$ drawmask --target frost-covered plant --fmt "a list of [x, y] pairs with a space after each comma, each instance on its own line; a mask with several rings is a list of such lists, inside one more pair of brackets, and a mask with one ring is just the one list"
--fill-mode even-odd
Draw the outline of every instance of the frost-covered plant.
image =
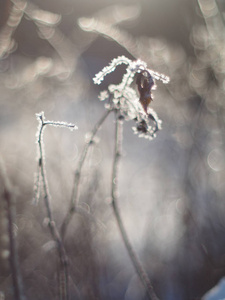
[[[123, 75], [121, 83], [116, 85], [111, 84], [106, 91], [101, 92], [99, 98], [108, 102], [105, 104], [106, 110], [101, 119], [96, 123], [82, 152], [74, 176], [74, 181], [70, 204], [59, 231], [55, 225], [50, 204], [50, 197], [45, 169], [43, 137], [43, 131], [47, 125], [64, 127], [75, 129], [75, 125], [62, 122], [46, 121], [43, 112], [37, 115], [39, 126], [37, 135], [38, 151], [39, 155], [38, 164], [38, 173], [36, 185], [36, 200], [39, 199], [41, 184], [43, 188], [45, 204], [49, 221], [49, 227], [53, 238], [57, 246], [60, 265], [61, 276], [63, 284], [60, 293], [63, 300], [67, 300], [69, 296], [68, 281], [68, 260], [64, 245], [67, 229], [75, 213], [81, 213], [79, 202], [79, 190], [83, 167], [88, 151], [93, 144], [94, 139], [98, 131], [111, 112], [115, 112], [115, 148], [112, 169], [111, 192], [111, 203], [116, 220], [123, 240], [134, 267], [146, 291], [148, 299], [154, 300], [158, 299], [155, 293], [151, 282], [129, 240], [120, 213], [118, 202], [118, 177], [119, 164], [122, 152], [123, 134], [123, 121], [135, 120], [136, 124], [134, 132], [146, 138], [151, 139], [155, 137], [158, 130], [161, 129], [161, 123], [156, 113], [148, 106], [153, 99], [152, 94], [152, 90], [155, 86], [155, 79], [160, 80], [165, 83], [170, 82], [168, 77], [148, 69], [146, 63], [140, 60], [133, 61], [121, 55], [120, 57], [113, 59], [111, 63], [95, 76], [93, 80], [95, 84], [100, 84], [106, 75], [114, 71], [117, 66], [123, 64], [127, 65], [125, 74]], [[137, 89], [135, 89], [135, 83], [136, 81]]]
[[46, 121], [45, 119], [44, 112], [39, 112], [41, 113], [36, 114], [37, 120], [39, 121], [39, 125], [38, 130], [36, 135], [37, 139], [38, 149], [38, 156], [39, 154], [38, 161], [38, 165], [37, 178], [35, 182], [35, 193], [34, 202], [36, 205], [40, 197], [41, 191], [41, 184], [43, 185], [43, 189], [45, 194], [45, 199], [48, 192], [48, 187], [47, 180], [45, 174], [44, 157], [45, 159], [43, 141], [43, 133], [46, 126], [63, 127], [68, 128], [71, 130], [77, 129], [76, 125], [75, 125], [71, 123], [54, 121]]
[[39, 125], [36, 137], [37, 137], [38, 151], [38, 167], [37, 178], [35, 184], [35, 198], [34, 200], [37, 205], [37, 203], [41, 194], [43, 193], [44, 202], [46, 210], [49, 230], [53, 239], [58, 253], [59, 263], [58, 273], [59, 281], [60, 282], [59, 287], [60, 299], [65, 300], [69, 300], [68, 277], [68, 260], [67, 256], [62, 239], [59, 232], [54, 219], [51, 206], [51, 196], [49, 190], [48, 183], [45, 166], [45, 160], [44, 149], [43, 136], [44, 130], [46, 126], [63, 127], [68, 128], [71, 130], [78, 129], [74, 124], [65, 122], [51, 121], [45, 120], [44, 112], [40, 112], [42, 113], [36, 114], [37, 120], [39, 121]]
[[[154, 79], [160, 80], [164, 83], [169, 83], [169, 78], [168, 77], [148, 69], [146, 63], [138, 59], [138, 60], [133, 61], [121, 55], [120, 57], [113, 59], [110, 64], [102, 69], [93, 79], [95, 84], [100, 84], [104, 79], [106, 75], [114, 71], [117, 66], [123, 64], [127, 65], [125, 74], [123, 75], [121, 83], [116, 85], [112, 84], [108, 86], [108, 89], [100, 93], [99, 99], [103, 101], [106, 100], [107, 102], [105, 106], [108, 112], [114, 111], [116, 120], [115, 125], [115, 147], [112, 172], [111, 193], [111, 202], [114, 214], [123, 240], [131, 260], [140, 280], [145, 288], [148, 299], [154, 300], [158, 300], [151, 282], [128, 237], [121, 216], [118, 204], [118, 177], [119, 162], [121, 157], [123, 137], [123, 120], [127, 121], [132, 120], [136, 121], [136, 126], [133, 128], [134, 132], [148, 139], [152, 139], [156, 136], [156, 132], [161, 128], [161, 121], [153, 110], [149, 106], [149, 105], [153, 99], [152, 94], [152, 89], [156, 87]], [[136, 82], [138, 93], [134, 87], [133, 82], [136, 77]]]
[[[146, 63], [138, 59], [139, 60], [132, 61], [124, 56], [120, 56], [117, 58], [113, 59], [109, 65], [105, 67], [95, 76], [93, 80], [95, 84], [100, 84], [104, 79], [106, 75], [114, 71], [116, 67], [122, 64], [127, 64], [126, 72], [123, 76], [121, 83], [116, 85], [112, 84], [108, 86], [108, 90], [105, 90], [100, 93], [99, 98], [102, 101], [106, 100], [108, 102], [104, 105], [107, 109], [119, 111], [120, 117], [126, 120], [134, 120], [137, 125], [133, 127], [134, 133], [139, 134], [140, 137], [151, 139], [155, 137], [157, 131], [161, 129], [161, 122], [156, 113], [149, 105], [153, 99], [152, 94], [152, 89], [156, 88], [154, 79], [160, 80], [164, 83], [168, 83], [170, 78], [147, 68]], [[136, 76], [136, 83], [138, 88], [139, 96], [136, 90], [132, 85], [134, 80]]]

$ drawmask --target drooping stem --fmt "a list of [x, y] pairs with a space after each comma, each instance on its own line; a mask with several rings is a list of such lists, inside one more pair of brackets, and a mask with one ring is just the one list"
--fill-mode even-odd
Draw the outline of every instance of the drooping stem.
[[112, 110], [107, 110], [104, 114], [99, 120], [92, 131], [89, 140], [84, 147], [80, 157], [76, 172], [75, 172], [73, 188], [70, 205], [69, 209], [62, 224], [61, 229], [61, 233], [62, 239], [65, 237], [66, 231], [69, 224], [73, 216], [77, 209], [79, 194], [80, 182], [82, 169], [88, 152], [90, 148], [94, 141], [94, 139], [98, 131]]
[[111, 192], [112, 202], [111, 202], [116, 220], [123, 240], [131, 260], [136, 271], [140, 279], [146, 290], [147, 295], [149, 299], [154, 300], [159, 300], [155, 293], [152, 284], [137, 255], [131, 244], [125, 229], [123, 222], [121, 218], [120, 211], [118, 205], [118, 174], [119, 164], [121, 156], [122, 147], [123, 131], [123, 120], [120, 120], [118, 112], [116, 115], [116, 123], [115, 144], [115, 148], [113, 166], [112, 179]]

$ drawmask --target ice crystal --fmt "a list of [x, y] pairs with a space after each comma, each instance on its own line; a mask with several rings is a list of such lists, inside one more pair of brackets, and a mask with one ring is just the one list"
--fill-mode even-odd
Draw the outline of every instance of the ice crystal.
[[[102, 69], [103, 70], [96, 74], [93, 80], [95, 84], [100, 84], [104, 79], [106, 75], [114, 71], [118, 65], [124, 64], [127, 65], [126, 71], [122, 78], [121, 83], [116, 85], [112, 84], [108, 86], [108, 91], [104, 91], [100, 93], [99, 98], [101, 101], [105, 100], [106, 101], [105, 107], [110, 110], [114, 109], [120, 111], [120, 116], [126, 120], [135, 120], [136, 125], [133, 129], [135, 133], [144, 138], [151, 139], [155, 137], [157, 131], [161, 129], [161, 121], [154, 110], [149, 107], [149, 105], [152, 100], [152, 90], [156, 87], [154, 79], [159, 80], [165, 83], [169, 83], [169, 77], [151, 70], [147, 68], [147, 64], [140, 59], [133, 61], [124, 56], [120, 56], [112, 60], [110, 64]], [[136, 90], [132, 85], [133, 84], [135, 77], [138, 88], [139, 96]]]
[[98, 98], [99, 98], [100, 101], [103, 101], [109, 98], [109, 94], [108, 91], [104, 90], [105, 91], [101, 91]]
[[[48, 121], [50, 120], [46, 121], [45, 119], [44, 112], [41, 112], [36, 114], [36, 117], [39, 122], [39, 126], [44, 126], [48, 125], [56, 127], [64, 127], [68, 128], [72, 130], [75, 130], [79, 128], [75, 125], [76, 124], [64, 122], [58, 121]], [[39, 130], [38, 133], [40, 132], [39, 127], [38, 130]]]
[[130, 60], [124, 56], [120, 56], [120, 57], [113, 59], [109, 65], [110, 66], [105, 67], [98, 73], [97, 73], [93, 79], [93, 80], [95, 84], [99, 84], [103, 81], [105, 76], [110, 73], [114, 71], [116, 67], [116, 66], [120, 65], [124, 63], [125, 64], [130, 64]]

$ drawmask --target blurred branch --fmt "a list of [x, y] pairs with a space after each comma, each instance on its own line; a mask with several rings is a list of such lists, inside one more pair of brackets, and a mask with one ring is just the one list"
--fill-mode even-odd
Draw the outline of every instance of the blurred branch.
[[225, 20], [223, 14], [221, 5], [218, 0], [215, 0], [215, 4], [217, 7], [218, 12], [223, 23], [224, 29], [225, 27]]
[[139, 50], [140, 48], [139, 41], [134, 39], [132, 36], [118, 28], [117, 26], [103, 22], [100, 21], [94, 18], [81, 18], [77, 21], [81, 29], [88, 32], [93, 32], [111, 39], [120, 45], [124, 48], [135, 58], [139, 58]]
[[57, 25], [61, 22], [61, 15], [39, 9], [37, 6], [30, 2], [25, 9], [25, 14], [37, 27], [39, 35], [42, 39], [44, 39], [51, 45], [58, 55], [62, 61], [64, 70], [62, 68], [61, 72], [66, 72], [68, 77], [74, 70], [77, 56], [76, 53], [76, 48], [74, 44], [67, 38], [63, 32], [61, 32]]
[[[158, 66], [159, 64], [162, 65], [162, 58], [164, 61], [164, 65], [168, 65], [168, 61], [169, 45], [160, 39], [155, 38], [143, 37], [136, 37], [122, 29], [115, 23], [112, 24], [106, 21], [96, 18], [83, 18], [78, 18], [78, 24], [82, 30], [88, 32], [108, 38], [115, 42], [127, 51], [132, 57], [136, 59], [140, 59], [151, 65], [151, 68]], [[164, 48], [164, 53], [160, 52], [159, 56], [158, 53], [159, 49], [157, 45], [160, 45], [160, 49]], [[161, 59], [157, 63], [157, 57]], [[148, 51], [145, 50], [147, 46]]]
[[10, 260], [9, 258], [12, 278], [12, 286], [14, 294], [14, 299], [17, 300], [24, 300], [26, 299], [23, 291], [22, 279], [18, 260], [18, 253], [16, 240], [14, 231], [15, 213], [16, 215], [15, 208], [15, 200], [13, 196], [9, 181], [6, 174], [2, 164], [1, 162], [0, 169], [0, 180], [2, 188], [2, 195], [4, 200], [6, 204], [7, 217], [8, 221], [8, 232], [9, 240]]
[[0, 58], [1, 58], [10, 53], [13, 49], [15, 45], [15, 44], [12, 38], [13, 34], [19, 25], [22, 19], [24, 14], [24, 10], [27, 4], [28, 3], [24, 0], [14, 0], [13, 3], [8, 19], [5, 26], [2, 29], [0, 33]]
[[82, 169], [88, 152], [91, 146], [94, 142], [94, 139], [97, 133], [108, 116], [111, 112], [111, 110], [107, 110], [104, 114], [96, 124], [90, 135], [89, 141], [86, 144], [81, 154], [76, 172], [75, 172], [73, 188], [70, 205], [69, 209], [62, 223], [61, 228], [61, 233], [62, 239], [65, 237], [66, 231], [69, 224], [75, 212], [80, 212], [82, 211], [78, 208], [78, 204], [79, 192], [81, 175]]
[[[197, 0], [198, 5], [201, 13], [205, 21], [207, 29], [210, 34], [213, 34], [214, 38], [215, 38], [222, 35], [225, 39], [224, 30], [224, 20], [220, 10], [220, 8], [217, 1], [215, 0], [206, 1], [202, 0]], [[212, 31], [213, 28], [213, 33]], [[216, 31], [214, 30], [217, 29]]]

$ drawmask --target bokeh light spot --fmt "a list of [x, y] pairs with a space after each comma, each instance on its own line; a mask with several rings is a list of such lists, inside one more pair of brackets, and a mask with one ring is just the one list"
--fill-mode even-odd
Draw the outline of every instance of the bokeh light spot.
[[207, 160], [207, 162], [209, 166], [213, 171], [218, 171], [216, 172], [223, 170], [225, 165], [225, 154], [223, 150], [218, 148], [214, 148], [209, 154]]

